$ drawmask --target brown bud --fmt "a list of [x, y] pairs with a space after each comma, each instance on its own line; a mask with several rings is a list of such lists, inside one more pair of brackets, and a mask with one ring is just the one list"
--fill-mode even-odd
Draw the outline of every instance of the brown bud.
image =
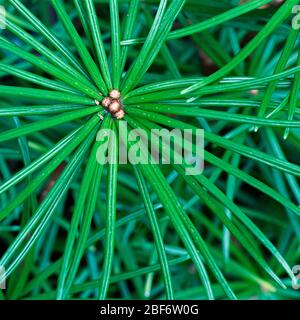
[[121, 109], [121, 105], [119, 101], [115, 100], [109, 105], [109, 111], [113, 114], [114, 114], [120, 110]]
[[114, 117], [119, 120], [124, 118], [125, 114], [124, 110], [122, 109], [119, 110], [119, 111], [114, 114]]
[[103, 102], [101, 102], [103, 107], [106, 108], [108, 108], [110, 105], [112, 101], [109, 97], [105, 97], [102, 101]]
[[110, 95], [111, 98], [116, 100], [120, 98], [120, 92], [117, 90], [115, 89], [111, 91], [109, 95]]

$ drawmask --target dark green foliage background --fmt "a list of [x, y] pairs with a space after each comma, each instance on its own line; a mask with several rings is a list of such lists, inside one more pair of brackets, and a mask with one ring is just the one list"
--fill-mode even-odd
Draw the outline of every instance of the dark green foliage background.
[[[0, 34], [0, 262], [7, 270], [7, 290], [0, 291], [0, 299], [252, 299], [299, 299], [300, 291], [293, 288], [293, 267], [300, 264], [299, 188], [300, 122], [299, 96], [300, 78], [299, 31], [292, 28], [293, 8], [299, 1], [287, 0], [281, 6], [270, 1], [256, 0], [247, 2], [216, 0], [129, 1], [103, 0], [23, 0], [0, 0], [7, 11], [7, 27]], [[99, 128], [118, 130], [119, 122], [96, 103], [113, 88], [120, 89], [127, 121], [130, 127], [196, 129], [205, 129], [205, 170], [201, 176], [185, 176], [183, 166], [161, 165], [99, 165], [96, 161], [96, 152], [101, 143], [95, 140]], [[115, 141], [110, 158], [116, 160], [119, 141]]]

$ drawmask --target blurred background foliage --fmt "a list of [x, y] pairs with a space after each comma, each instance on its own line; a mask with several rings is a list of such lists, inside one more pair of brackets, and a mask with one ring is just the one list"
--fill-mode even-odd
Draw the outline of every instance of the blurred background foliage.
[[[8, 28], [0, 34], [0, 257], [9, 274], [6, 291], [0, 291], [1, 299], [105, 299], [169, 299], [229, 299], [299, 299], [300, 291], [292, 288], [292, 267], [300, 263], [299, 186], [300, 163], [299, 54], [299, 32], [291, 28], [291, 6], [298, 2], [286, 0], [283, 5], [264, 1], [209, 1], [187, 0], [172, 24], [172, 33], [167, 30], [163, 39], [164, 24], [173, 19], [165, 11], [142, 63], [150, 65], [135, 80], [123, 99], [130, 125], [141, 124], [149, 128], [157, 125], [186, 128], [193, 126], [206, 129], [205, 149], [207, 153], [204, 174], [196, 181], [184, 177], [180, 169], [165, 165], [154, 168], [137, 168], [127, 165], [97, 167], [89, 162], [93, 155], [92, 146], [98, 125], [91, 114], [103, 112], [93, 104], [93, 99], [71, 86], [67, 78], [59, 77], [40, 66], [46, 61], [52, 64], [56, 57], [71, 69], [64, 69], [62, 63], [58, 68], [75, 80], [77, 73], [93, 82], [78, 46], [57, 14], [60, 3], [96, 65], [107, 62], [113, 83], [124, 82], [141, 51], [153, 23], [160, 1], [110, 1], [106, 0], [80, 1], [21, 0], [24, 7], [42, 22], [45, 27], [67, 50], [66, 57], [32, 22], [18, 6], [18, 1], [0, 0], [7, 11]], [[100, 62], [94, 39], [95, 33], [88, 18], [86, 4], [93, 2], [107, 58]], [[122, 39], [120, 78], [113, 72], [115, 59], [112, 42]], [[116, 122], [107, 115], [104, 127], [116, 126]], [[136, 14], [131, 30], [127, 19], [136, 8]], [[115, 30], [111, 20], [117, 12], [120, 24]], [[240, 9], [251, 2], [254, 7], [245, 12]], [[49, 57], [39, 47], [39, 43], [49, 50]], [[23, 53], [32, 53], [33, 64]], [[169, 7], [181, 1], [166, 1]], [[159, 48], [152, 60], [150, 53]], [[276, 22], [267, 26], [275, 16]]]

